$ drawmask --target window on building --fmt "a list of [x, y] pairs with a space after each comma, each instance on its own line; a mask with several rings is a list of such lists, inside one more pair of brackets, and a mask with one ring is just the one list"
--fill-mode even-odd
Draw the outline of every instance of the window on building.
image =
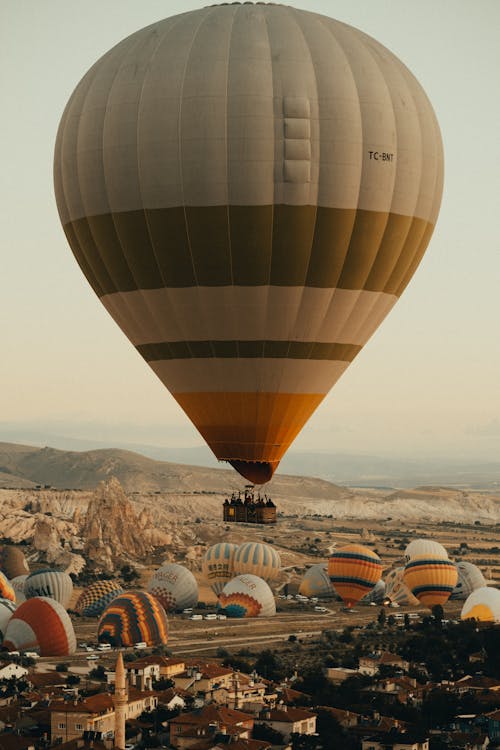
[[75, 723], [75, 729], [78, 730], [83, 730], [83, 725], [80, 723]]
[[61, 722], [59, 723], [58, 724], [58, 729], [64, 729], [66, 728], [66, 724]]

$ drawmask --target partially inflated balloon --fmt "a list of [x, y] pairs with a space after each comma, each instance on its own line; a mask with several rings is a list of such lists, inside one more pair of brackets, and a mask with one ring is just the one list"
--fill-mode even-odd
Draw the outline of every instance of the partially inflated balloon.
[[450, 599], [467, 599], [472, 592], [479, 588], [486, 586], [486, 581], [480, 569], [475, 565], [467, 561], [459, 561], [456, 565], [458, 576], [458, 580], [451, 594]]
[[466, 600], [461, 613], [461, 619], [475, 619], [479, 621], [488, 622], [500, 623], [500, 590], [484, 586], [472, 592]]
[[167, 612], [196, 606], [198, 599], [198, 585], [194, 576], [191, 571], [184, 566], [176, 563], [166, 563], [157, 569], [150, 581], [148, 587], [148, 591], [156, 597]]
[[236, 574], [248, 573], [259, 577], [263, 579], [267, 582], [271, 582], [279, 576], [281, 568], [281, 561], [279, 553], [272, 547], [264, 543], [254, 542], [246, 542], [239, 546], [235, 554], [234, 561], [234, 570]]
[[407, 546], [404, 553], [405, 560], [408, 561], [415, 557], [422, 557], [424, 556], [439, 557], [447, 560], [448, 554], [444, 546], [434, 540], [424, 539], [420, 538], [412, 541]]
[[404, 567], [400, 566], [388, 572], [385, 577], [385, 582], [386, 586], [385, 595], [392, 602], [396, 603], [401, 606], [415, 606], [419, 603], [416, 597], [413, 595], [404, 581]]
[[107, 605], [123, 592], [121, 584], [116, 581], [110, 580], [95, 581], [87, 587], [85, 589], [79, 597], [74, 607], [75, 611], [84, 616], [91, 617], [99, 617]]
[[260, 577], [249, 574], [244, 574], [236, 577], [225, 586], [219, 597], [219, 607], [230, 617], [269, 617], [276, 615], [276, 608], [274, 596], [268, 584]]
[[235, 576], [234, 565], [234, 557], [239, 545], [223, 542], [211, 546], [207, 551], [202, 561], [202, 572], [204, 576], [208, 581], [215, 594], [220, 594], [225, 585]]
[[396, 302], [414, 274], [432, 234], [441, 201], [443, 166], [441, 138], [432, 106], [414, 76], [391, 52], [359, 30], [324, 16], [273, 3], [222, 3], [159, 21], [131, 35], [105, 54], [86, 74], [73, 93], [60, 123], [55, 152], [55, 189], [60, 218], [77, 261], [102, 303], [190, 418], [219, 459], [228, 461], [244, 476], [257, 484], [269, 480], [290, 443]]
[[61, 603], [66, 608], [69, 604], [73, 591], [73, 583], [71, 577], [65, 572], [52, 569], [41, 569], [28, 575], [24, 584], [24, 593], [26, 598], [37, 597], [50, 597]]
[[156, 597], [149, 593], [140, 591], [129, 591], [122, 594], [114, 599], [105, 609], [98, 623], [98, 641], [107, 642], [116, 647], [129, 647], [139, 642], [144, 642], [149, 646], [166, 645], [168, 638], [168, 623], [165, 611]]
[[69, 616], [63, 606], [53, 598], [43, 597], [35, 597], [27, 600], [18, 607], [12, 615], [7, 624], [4, 640], [3, 647], [10, 650], [35, 651], [42, 656], [65, 656], [73, 654], [76, 649], [76, 638], [72, 623]]
[[350, 544], [334, 551], [328, 562], [328, 573], [335, 590], [349, 608], [372, 590], [376, 583], [380, 580], [382, 572], [382, 565], [379, 556], [369, 548], [356, 544]]
[[328, 567], [327, 563], [319, 563], [311, 566], [306, 572], [299, 586], [299, 594], [309, 597], [328, 598], [334, 598], [336, 593], [328, 574]]
[[0, 598], [0, 644], [3, 640], [7, 625], [12, 615], [16, 609], [17, 604], [9, 599]]
[[10, 579], [29, 573], [29, 568], [24, 553], [20, 547], [9, 545], [2, 545], [0, 548], [0, 570]]

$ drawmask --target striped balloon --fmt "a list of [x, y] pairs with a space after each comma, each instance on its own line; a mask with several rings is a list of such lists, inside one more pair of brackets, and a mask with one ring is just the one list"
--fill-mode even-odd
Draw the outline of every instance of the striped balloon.
[[16, 600], [15, 592], [13, 587], [7, 578], [4, 574], [0, 572], [0, 598], [8, 599], [12, 601]]
[[437, 219], [442, 192], [443, 160], [439, 129], [431, 105], [412, 73], [391, 53], [369, 36], [341, 22], [276, 3], [222, 3], [156, 22], [119, 43], [90, 69], [73, 93], [61, 121], [56, 144], [54, 172], [57, 204], [65, 233], [80, 266], [104, 306], [171, 393], [219, 459], [228, 461], [252, 483], [268, 482], [291, 442], [397, 301], [421, 261]]
[[122, 594], [114, 599], [105, 609], [98, 623], [98, 641], [107, 642], [116, 647], [129, 647], [140, 642], [145, 642], [148, 646], [165, 645], [168, 639], [168, 623], [165, 611], [156, 597], [149, 593], [140, 591], [130, 591]]
[[415, 557], [423, 557], [427, 556], [447, 559], [448, 555], [447, 551], [443, 545], [433, 540], [420, 538], [412, 541], [407, 546], [404, 553], [405, 560], [408, 562]]
[[269, 586], [263, 579], [251, 574], [244, 574], [236, 577], [225, 586], [219, 597], [219, 608], [230, 617], [240, 618], [259, 617], [270, 617], [276, 615], [276, 608], [274, 596]]
[[24, 586], [24, 591], [26, 598], [39, 597], [50, 597], [62, 604], [65, 608], [69, 605], [73, 591], [73, 583], [71, 578], [67, 573], [52, 569], [42, 569], [31, 573], [27, 576]]
[[234, 570], [236, 575], [246, 573], [252, 574], [261, 578], [268, 582], [275, 580], [280, 575], [281, 565], [281, 560], [278, 552], [274, 548], [264, 543], [248, 542], [241, 545], [236, 552], [234, 558]]
[[465, 600], [476, 589], [486, 586], [486, 581], [480, 569], [475, 565], [467, 561], [461, 561], [456, 563], [458, 577], [458, 581], [451, 594], [450, 599], [455, 600]]
[[404, 581], [404, 567], [400, 566], [388, 572], [385, 577], [386, 593], [387, 598], [401, 606], [417, 606], [419, 603], [415, 596], [413, 595]]
[[356, 544], [350, 544], [336, 550], [328, 560], [328, 573], [335, 590], [349, 608], [356, 603], [371, 590], [380, 579], [382, 572], [382, 564], [377, 554], [367, 547]]
[[69, 616], [63, 606], [54, 599], [46, 597], [35, 597], [27, 600], [18, 606], [7, 624], [3, 647], [10, 650], [29, 651], [35, 651], [42, 656], [67, 656], [73, 654], [76, 649], [76, 638], [72, 623]]
[[336, 594], [335, 590], [328, 574], [328, 563], [313, 564], [306, 572], [299, 586], [299, 594], [309, 597], [328, 598], [334, 598]]
[[6, 629], [8, 623], [17, 606], [14, 602], [9, 599], [0, 598], [0, 644], [3, 640]]
[[220, 594], [225, 585], [235, 576], [234, 565], [234, 557], [239, 545], [223, 542], [211, 546], [207, 551], [202, 561], [202, 573], [216, 595]]
[[475, 619], [482, 622], [487, 622], [500, 623], [500, 590], [491, 587], [483, 586], [473, 591], [468, 597], [464, 604], [461, 614], [461, 619]]
[[95, 582], [86, 587], [79, 597], [75, 605], [75, 611], [83, 616], [90, 617], [99, 617], [110, 602], [124, 591], [121, 584], [116, 581], [110, 580], [104, 580]]
[[148, 587], [148, 591], [158, 598], [165, 611], [173, 611], [196, 606], [198, 599], [198, 584], [192, 572], [184, 566], [174, 563], [166, 563], [157, 569], [149, 583]]
[[458, 574], [454, 563], [447, 558], [445, 559], [435, 556], [413, 557], [406, 565], [404, 571], [404, 581], [414, 596], [424, 605], [430, 608], [437, 604], [444, 605], [449, 598], [458, 580]]

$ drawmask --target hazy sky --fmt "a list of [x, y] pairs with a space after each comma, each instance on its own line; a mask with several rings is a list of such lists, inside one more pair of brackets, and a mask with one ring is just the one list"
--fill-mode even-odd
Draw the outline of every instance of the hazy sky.
[[[368, 32], [400, 57], [419, 79], [434, 106], [442, 130], [445, 152], [445, 187], [440, 219], [423, 262], [399, 303], [295, 441], [294, 448], [397, 455], [452, 456], [498, 460], [500, 456], [500, 243], [498, 226], [500, 209], [500, 44], [500, 2], [493, 0], [303, 0], [288, 4], [329, 15]], [[0, 325], [0, 441], [13, 425], [95, 440], [197, 445], [202, 440], [171, 397], [99, 303], [76, 264], [60, 225], [53, 194], [52, 173], [53, 146], [59, 119], [71, 91], [94, 61], [123, 37], [156, 20], [207, 4], [193, 0], [3, 0], [0, 7], [0, 83], [2, 95], [0, 192], [2, 199]]]

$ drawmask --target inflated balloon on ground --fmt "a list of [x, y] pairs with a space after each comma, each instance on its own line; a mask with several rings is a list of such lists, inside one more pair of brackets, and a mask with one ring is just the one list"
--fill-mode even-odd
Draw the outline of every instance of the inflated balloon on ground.
[[281, 561], [279, 553], [272, 547], [268, 544], [257, 542], [247, 542], [240, 545], [235, 553], [234, 562], [234, 570], [236, 575], [246, 573], [248, 573], [261, 578], [268, 582], [275, 580], [280, 575], [281, 565]]
[[30, 573], [25, 580], [24, 589], [24, 593], [27, 599], [33, 597], [49, 597], [54, 599], [67, 608], [70, 602], [73, 591], [73, 583], [71, 577], [65, 572], [47, 568]]
[[24, 553], [20, 547], [9, 545], [0, 545], [0, 571], [4, 573], [8, 579], [12, 579], [18, 576], [30, 573], [29, 572], [29, 568]]
[[500, 623], [500, 590], [490, 587], [484, 586], [473, 591], [466, 600], [462, 609], [461, 615], [461, 619], [475, 619], [482, 622], [487, 622]]
[[211, 546], [204, 555], [202, 562], [202, 571], [203, 575], [210, 585], [213, 591], [218, 595], [222, 590], [225, 584], [229, 582], [235, 575], [234, 566], [234, 558], [238, 545], [225, 542], [221, 542]]
[[85, 589], [79, 597], [74, 607], [75, 611], [83, 616], [92, 617], [99, 617], [110, 602], [124, 591], [121, 584], [116, 581], [111, 580], [95, 581], [87, 587]]
[[140, 642], [144, 642], [149, 646], [165, 645], [168, 640], [168, 623], [165, 611], [157, 598], [150, 593], [139, 591], [130, 591], [122, 594], [113, 600], [105, 609], [98, 624], [97, 634], [100, 642], [106, 642], [117, 647], [129, 647]]
[[9, 650], [30, 651], [35, 651], [42, 656], [67, 656], [73, 654], [76, 649], [76, 638], [71, 619], [62, 605], [53, 598], [43, 597], [33, 597], [19, 605], [7, 624], [4, 640], [3, 647]]
[[475, 565], [467, 561], [460, 561], [455, 564], [457, 569], [458, 577], [458, 581], [451, 594], [450, 599], [457, 600], [466, 599], [476, 589], [486, 586], [486, 581], [480, 569]]
[[8, 623], [17, 606], [16, 603], [9, 599], [0, 598], [0, 644], [2, 643], [6, 629]]
[[328, 572], [331, 581], [337, 593], [349, 608], [369, 593], [382, 576], [382, 565], [380, 559], [376, 553], [367, 547], [357, 544], [349, 544], [335, 550], [328, 562]]
[[7, 578], [4, 574], [0, 572], [0, 597], [6, 599], [13, 601], [16, 599], [15, 592], [13, 587]]
[[311, 566], [306, 572], [299, 586], [299, 594], [309, 597], [328, 598], [334, 598], [336, 593], [328, 574], [328, 567], [327, 563], [319, 563]]
[[160, 602], [166, 611], [175, 610], [180, 610], [196, 606], [198, 599], [198, 585], [194, 576], [186, 567], [175, 563], [164, 563], [154, 574], [148, 586], [148, 591], [159, 599]]
[[56, 142], [54, 172], [57, 204], [64, 231], [80, 267], [105, 307], [185, 412], [215, 454], [255, 484], [268, 481], [295, 437], [395, 304], [418, 267], [436, 224], [442, 192], [443, 158], [438, 122], [423, 89], [402, 62], [375, 40], [354, 28], [321, 15], [274, 3], [222, 3], [159, 21], [131, 35], [101, 57], [78, 84], [63, 114]]
[[270, 617], [276, 615], [276, 608], [274, 596], [269, 586], [263, 579], [251, 574], [243, 574], [236, 577], [225, 586], [219, 597], [219, 607], [230, 617], [242, 618], [257, 617]]
[[405, 583], [413, 595], [418, 599], [420, 603], [430, 608], [437, 604], [444, 605], [449, 598], [458, 580], [458, 574], [454, 563], [446, 558], [429, 555], [412, 557], [405, 567], [403, 577]]

